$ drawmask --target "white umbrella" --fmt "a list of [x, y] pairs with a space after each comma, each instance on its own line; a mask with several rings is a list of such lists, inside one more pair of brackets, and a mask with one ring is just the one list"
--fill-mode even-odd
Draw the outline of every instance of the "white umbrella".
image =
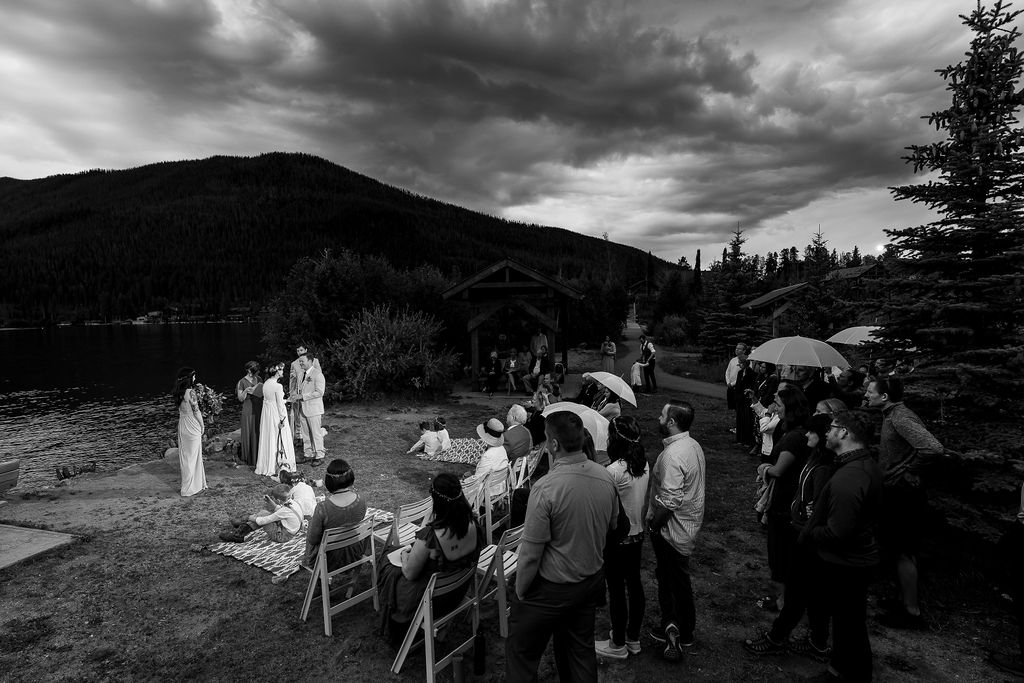
[[874, 332], [880, 329], [880, 326], [855, 326], [839, 331], [826, 340], [829, 343], [841, 344], [854, 346], [863, 344], [869, 341], [873, 341], [872, 337]]
[[608, 431], [609, 420], [593, 409], [571, 401], [561, 401], [549, 405], [541, 414], [545, 417], [556, 412], [571, 412], [580, 416], [586, 428], [590, 433], [595, 443], [595, 451], [607, 451]]
[[636, 407], [637, 405], [635, 394], [627, 382], [621, 378], [608, 372], [599, 371], [590, 373], [591, 378], [606, 387], [621, 399]]
[[774, 338], [762, 344], [749, 355], [749, 359], [755, 361], [769, 362], [775, 364], [799, 365], [815, 367], [827, 367], [834, 366], [842, 368], [850, 368], [850, 363], [837, 351], [831, 346], [825, 342], [798, 336]]

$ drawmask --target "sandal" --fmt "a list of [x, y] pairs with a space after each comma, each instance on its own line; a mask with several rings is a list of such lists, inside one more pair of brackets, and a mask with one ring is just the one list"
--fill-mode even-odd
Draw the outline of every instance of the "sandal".
[[757, 607], [770, 612], [778, 612], [779, 610], [776, 596], [767, 595], [756, 600]]
[[776, 643], [770, 639], [768, 633], [765, 633], [758, 638], [753, 640], [747, 639], [744, 643], [744, 648], [749, 652], [756, 655], [775, 655], [784, 654], [787, 650], [786, 643]]

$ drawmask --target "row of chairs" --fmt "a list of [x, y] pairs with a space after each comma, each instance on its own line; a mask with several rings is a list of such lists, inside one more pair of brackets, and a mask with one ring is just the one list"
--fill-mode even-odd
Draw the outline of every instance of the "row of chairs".
[[[482, 601], [494, 598], [497, 603], [500, 635], [507, 638], [509, 607], [508, 588], [518, 566], [518, 550], [522, 535], [522, 526], [503, 532], [497, 542], [488, 544], [482, 551], [477, 567], [455, 572], [435, 573], [430, 580], [392, 666], [393, 673], [399, 673], [418, 635], [422, 632], [428, 681], [433, 681], [436, 674], [472, 647], [480, 622], [479, 612]], [[399, 507], [389, 525], [374, 530], [375, 521], [372, 517], [352, 526], [325, 530], [302, 606], [301, 619], [306, 622], [317, 590], [321, 593], [325, 635], [331, 636], [333, 616], [365, 600], [372, 599], [375, 611], [380, 609], [377, 579], [377, 561], [386, 561], [380, 554], [384, 548], [409, 544], [432, 513], [432, 502], [429, 498]], [[512, 474], [510, 467], [463, 481], [464, 492], [473, 509], [481, 509], [488, 542], [493, 540], [495, 531], [508, 523], [511, 508]], [[436, 658], [437, 633], [460, 614], [472, 618], [472, 634], [441, 659]], [[327, 554], [358, 544], [366, 546], [365, 554], [355, 561], [332, 571], [328, 571]], [[466, 596], [453, 611], [436, 619], [433, 610], [433, 599], [464, 587], [467, 583]], [[341, 586], [343, 577], [348, 579], [344, 600], [336, 604], [331, 604], [331, 585]], [[355, 582], [365, 567], [370, 571], [370, 587], [355, 594]]]

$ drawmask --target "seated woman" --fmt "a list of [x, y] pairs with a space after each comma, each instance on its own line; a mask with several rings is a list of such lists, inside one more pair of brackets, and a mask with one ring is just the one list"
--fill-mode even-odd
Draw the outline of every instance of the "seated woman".
[[[435, 478], [430, 488], [433, 505], [432, 518], [417, 533], [413, 544], [404, 548], [401, 554], [401, 568], [387, 561], [380, 565], [378, 587], [381, 599], [382, 629], [386, 627], [390, 641], [396, 647], [400, 645], [430, 579], [433, 573], [455, 571], [475, 567], [486, 541], [485, 537], [455, 475], [444, 472]], [[458, 605], [468, 588], [468, 582], [464, 588], [442, 596], [434, 601], [434, 614], [438, 617], [448, 613]], [[384, 553], [392, 552], [395, 548], [387, 548]]]
[[434, 422], [433, 429], [436, 432], [441, 444], [441, 452], [451, 451], [452, 443], [446, 424], [446, 419], [443, 417], [437, 417]]
[[511, 348], [509, 357], [506, 363], [504, 369], [509, 392], [513, 391], [517, 389], [517, 385], [516, 378], [520, 375], [522, 368], [519, 364], [517, 349], [514, 347]]
[[[362, 521], [366, 514], [367, 506], [359, 494], [352, 489], [355, 479], [354, 472], [347, 462], [340, 458], [335, 458], [329, 463], [324, 479], [324, 485], [328, 493], [324, 501], [317, 504], [310, 520], [307, 535], [305, 553], [301, 561], [302, 566], [309, 568], [314, 566], [324, 531], [328, 529], [354, 525]], [[355, 561], [365, 552], [365, 547], [352, 546], [339, 550], [331, 551], [327, 556], [328, 571], [333, 570]]]
[[265, 498], [266, 505], [264, 509], [247, 517], [231, 519], [234, 530], [220, 533], [219, 538], [226, 542], [242, 543], [250, 532], [262, 528], [270, 540], [277, 543], [283, 543], [291, 540], [300, 529], [303, 521], [302, 511], [298, 502], [290, 499], [291, 486], [284, 484], [277, 484]]
[[609, 389], [605, 389], [603, 398], [599, 402], [595, 404], [599, 414], [610, 421], [615, 418], [621, 415], [620, 397]]
[[437, 433], [433, 428], [434, 424], [428, 421], [422, 421], [418, 424], [421, 431], [420, 439], [407, 451], [407, 454], [412, 454], [421, 451], [428, 456], [433, 456], [438, 454], [442, 449], [442, 443], [440, 438]]

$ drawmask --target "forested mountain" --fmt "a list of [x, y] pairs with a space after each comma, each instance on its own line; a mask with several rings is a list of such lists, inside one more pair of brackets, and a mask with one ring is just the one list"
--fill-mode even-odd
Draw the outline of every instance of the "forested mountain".
[[428, 263], [455, 281], [506, 255], [546, 273], [571, 278], [613, 278], [626, 283], [644, 278], [650, 268], [660, 269], [670, 265], [636, 249], [560, 229], [514, 223], [394, 188], [311, 155], [272, 153], [252, 158], [218, 157], [195, 161], [165, 162], [127, 170], [95, 171], [30, 180], [0, 179], [0, 322], [53, 322], [63, 319], [120, 319], [171, 306], [190, 314], [223, 313], [235, 306], [258, 307], [280, 289], [283, 277], [295, 260], [330, 248], [384, 256], [400, 269]]

